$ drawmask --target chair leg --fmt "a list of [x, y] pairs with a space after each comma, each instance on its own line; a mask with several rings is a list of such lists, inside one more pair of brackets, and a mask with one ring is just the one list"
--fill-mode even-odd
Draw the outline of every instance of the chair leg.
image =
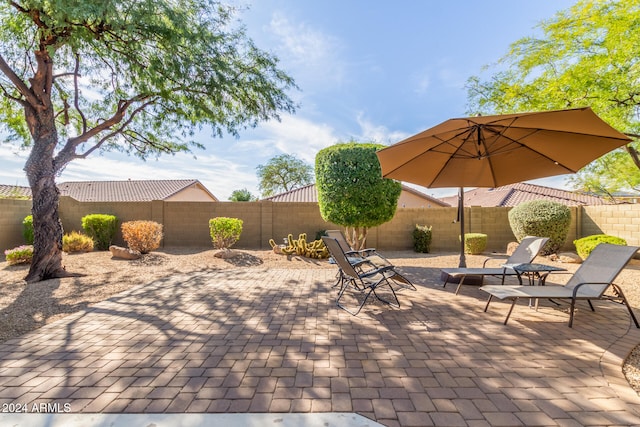
[[588, 299], [587, 301], [589, 305], [592, 312], [595, 312], [595, 309], [591, 301], [591, 300]]
[[570, 314], [568, 326], [571, 328], [573, 323], [575, 307], [576, 299], [574, 298], [571, 299], [570, 310]]
[[503, 324], [506, 325], [509, 319], [514, 307], [516, 303], [518, 298], [513, 298], [513, 301], [511, 306], [508, 312], [504, 322]]
[[630, 315], [636, 326], [636, 328], [640, 328], [640, 325], [632, 309], [623, 293], [621, 288], [617, 285], [616, 284], [612, 284], [614, 290], [618, 295], [626, 306]]
[[466, 276], [462, 276], [458, 285], [455, 292], [455, 295], [458, 295], [461, 288], [464, 283]]
[[377, 299], [391, 306], [396, 308], [400, 308], [400, 304], [396, 294], [393, 288], [390, 283], [386, 280], [388, 288], [389, 287], [395, 300], [395, 303], [382, 298], [377, 294], [376, 289], [379, 285], [377, 285], [373, 286], [371, 290], [372, 290]]
[[489, 305], [493, 297], [493, 295], [489, 294], [489, 296], [486, 304], [484, 310], [484, 312], [487, 312]]

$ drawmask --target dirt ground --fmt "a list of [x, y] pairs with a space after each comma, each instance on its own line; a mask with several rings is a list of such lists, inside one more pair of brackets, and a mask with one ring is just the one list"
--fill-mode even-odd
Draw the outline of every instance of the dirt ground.
[[[67, 271], [80, 276], [70, 278], [49, 280], [28, 285], [23, 279], [28, 271], [28, 265], [9, 266], [6, 262], [0, 263], [0, 342], [19, 336], [133, 287], [151, 282], [158, 278], [172, 274], [236, 268], [288, 268], [292, 269], [323, 268], [336, 269], [326, 260], [318, 260], [295, 256], [279, 255], [270, 250], [234, 250], [234, 257], [224, 259], [214, 256], [219, 251], [208, 248], [168, 248], [148, 254], [137, 260], [114, 259], [108, 251], [77, 254], [63, 254], [63, 264]], [[424, 267], [431, 268], [458, 267], [458, 255], [449, 253], [419, 254], [412, 251], [384, 252], [384, 255], [399, 268]], [[633, 259], [616, 281], [640, 316], [640, 260]], [[623, 368], [629, 382], [636, 391], [640, 391], [640, 345], [632, 352]], [[487, 256], [497, 256], [501, 254], [467, 255], [467, 267], [480, 267]], [[535, 262], [561, 266], [571, 272], [578, 268], [577, 264], [560, 263], [539, 256]], [[492, 261], [494, 267], [499, 265], [499, 259]]]

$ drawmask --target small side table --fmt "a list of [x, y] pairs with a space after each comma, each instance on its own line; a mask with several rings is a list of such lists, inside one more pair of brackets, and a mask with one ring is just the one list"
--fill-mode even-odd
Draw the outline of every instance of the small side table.
[[512, 267], [517, 274], [520, 284], [523, 284], [522, 280], [522, 276], [526, 276], [530, 286], [537, 285], [541, 286], [545, 285], [546, 277], [552, 272], [566, 271], [565, 268], [542, 264], [536, 263], [524, 263], [515, 265]]
[[[548, 275], [552, 272], [568, 271], [565, 268], [542, 264], [536, 263], [522, 263], [524, 264], [519, 264], [512, 267], [516, 273], [521, 286], [523, 283], [522, 276], [526, 276], [528, 280], [528, 285], [532, 286], [536, 285], [540, 286], [544, 286]], [[538, 298], [534, 307], [538, 308]], [[529, 307], [532, 306], [530, 298], [529, 303]]]

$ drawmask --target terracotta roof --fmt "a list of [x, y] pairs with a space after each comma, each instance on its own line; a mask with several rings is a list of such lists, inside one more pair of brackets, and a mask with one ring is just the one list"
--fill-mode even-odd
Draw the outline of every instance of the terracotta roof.
[[30, 187], [19, 186], [15, 185], [4, 185], [0, 184], [0, 198], [28, 198], [30, 199], [32, 195]]
[[[495, 188], [478, 188], [466, 191], [464, 200], [465, 206], [504, 207], [511, 207], [527, 201], [536, 200], [549, 200], [561, 203], [570, 206], [583, 206], [611, 204], [608, 200], [600, 197], [576, 193], [564, 190], [531, 184], [523, 183], [518, 183]], [[451, 206], [457, 206], [457, 195], [440, 199], [451, 204]]]
[[[263, 199], [264, 200], [276, 202], [318, 202], [318, 196], [315, 184], [311, 184], [298, 188]], [[427, 195], [415, 189], [403, 184], [402, 186], [402, 190], [412, 193], [439, 206], [450, 206], [442, 200]]]
[[195, 184], [211, 195], [214, 200], [217, 200], [197, 179], [185, 179], [183, 180], [147, 180], [107, 181], [96, 181], [66, 182], [58, 184], [61, 195], [70, 197], [82, 202], [136, 202], [141, 201], [164, 200]]
[[276, 202], [318, 202], [318, 197], [317, 190], [315, 184], [309, 184], [299, 188], [293, 189], [289, 191], [265, 198], [264, 200]]

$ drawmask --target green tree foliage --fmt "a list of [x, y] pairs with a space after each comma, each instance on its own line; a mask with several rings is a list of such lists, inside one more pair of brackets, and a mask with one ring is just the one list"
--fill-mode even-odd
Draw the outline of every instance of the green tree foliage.
[[302, 160], [293, 155], [283, 154], [272, 158], [264, 165], [257, 165], [257, 175], [260, 181], [259, 188], [263, 197], [271, 196], [283, 192], [287, 192], [293, 189], [298, 188], [313, 182], [313, 167]]
[[[539, 24], [544, 36], [539, 38], [529, 37], [521, 39], [512, 44], [509, 52], [495, 66], [496, 70], [486, 81], [477, 76], [470, 78], [467, 85], [471, 113], [503, 113], [523, 111], [537, 111], [588, 106], [615, 128], [637, 138], [640, 133], [640, 120], [637, 113], [640, 106], [640, 3], [636, 0], [618, 0], [614, 1], [582, 0], [569, 9], [558, 13], [551, 19]], [[575, 188], [607, 195], [619, 190], [640, 191], [640, 162], [637, 151], [638, 143], [634, 142], [599, 159], [570, 178]]]
[[317, 154], [315, 167], [316, 183], [320, 210], [323, 220], [347, 227], [346, 236], [354, 250], [364, 248], [368, 228], [380, 225], [392, 219], [395, 213], [401, 190], [401, 183], [393, 180], [382, 178], [381, 168], [375, 152], [385, 146], [379, 144], [350, 142], [352, 143], [340, 143], [323, 149]]
[[213, 0], [172, 1], [166, 0], [107, 1], [101, 0], [68, 1], [64, 0], [12, 0], [2, 2], [0, 9], [0, 121], [9, 133], [11, 140], [31, 149], [25, 168], [33, 196], [34, 254], [27, 280], [31, 282], [66, 275], [61, 263], [62, 231], [57, 210], [58, 200], [55, 178], [69, 162], [102, 150], [118, 150], [144, 158], [188, 150], [201, 145], [190, 139], [195, 129], [204, 125], [211, 129], [214, 136], [237, 135], [239, 130], [278, 116], [280, 112], [292, 112], [295, 107], [286, 92], [296, 86], [290, 76], [278, 68], [277, 58], [259, 49], [236, 22], [234, 8]]
[[230, 201], [237, 202], [238, 202], [254, 201], [258, 199], [254, 196], [252, 194], [247, 188], [245, 188], [238, 190], [234, 190], [229, 198]]

